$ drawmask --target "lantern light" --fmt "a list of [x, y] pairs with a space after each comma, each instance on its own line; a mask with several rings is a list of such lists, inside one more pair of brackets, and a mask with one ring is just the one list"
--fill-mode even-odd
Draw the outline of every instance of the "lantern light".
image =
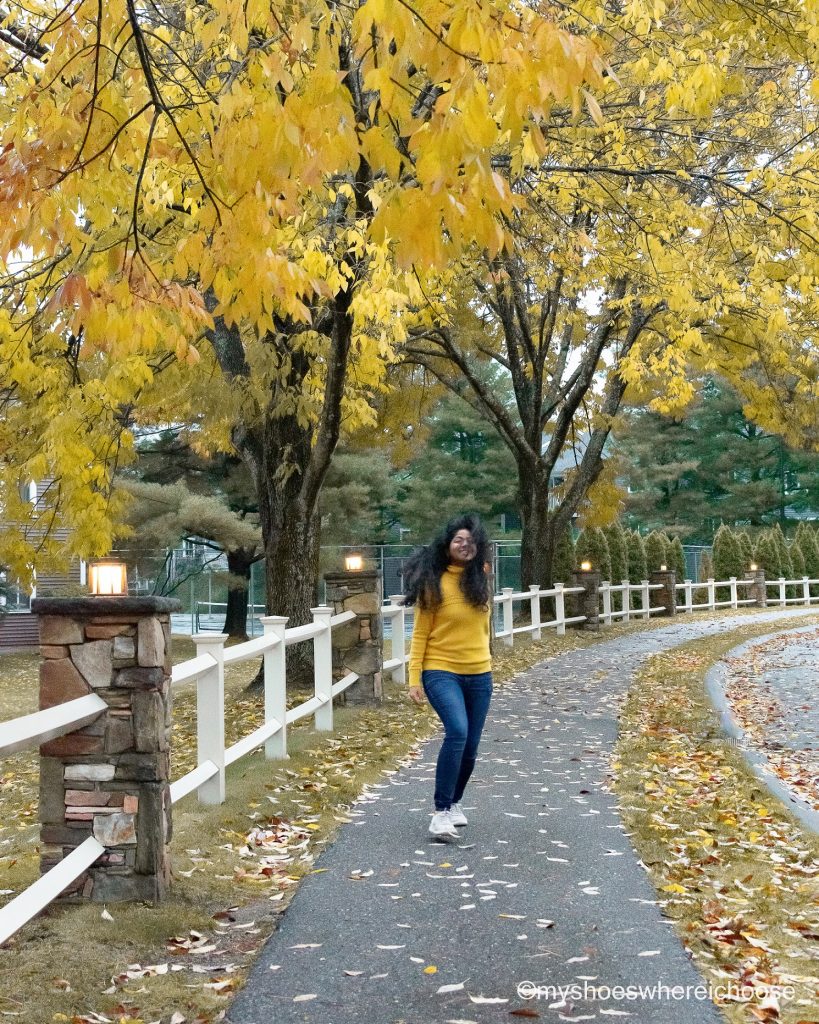
[[587, 560], [581, 563], [581, 570], [585, 572], [591, 571], [592, 567], [592, 563]]
[[91, 594], [95, 596], [121, 596], [127, 594], [127, 572], [125, 563], [106, 560], [90, 564], [90, 586]]
[[355, 572], [363, 570], [363, 560], [362, 556], [358, 554], [345, 556], [345, 566], [348, 571]]
[[759, 569], [757, 564], [752, 562], [750, 565], [750, 571], [755, 572]]
[[660, 571], [664, 572], [667, 571], [667, 565], [665, 564], [661, 564], [660, 569]]

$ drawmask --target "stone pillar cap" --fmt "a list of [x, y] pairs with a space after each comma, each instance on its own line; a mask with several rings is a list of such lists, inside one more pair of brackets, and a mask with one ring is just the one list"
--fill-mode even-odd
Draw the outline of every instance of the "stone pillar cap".
[[182, 605], [178, 599], [165, 597], [153, 596], [130, 597], [126, 596], [85, 596], [87, 597], [45, 598], [37, 598], [32, 601], [31, 606], [32, 611], [40, 615], [54, 615], [70, 617], [97, 617], [106, 616], [168, 614], [181, 611]]

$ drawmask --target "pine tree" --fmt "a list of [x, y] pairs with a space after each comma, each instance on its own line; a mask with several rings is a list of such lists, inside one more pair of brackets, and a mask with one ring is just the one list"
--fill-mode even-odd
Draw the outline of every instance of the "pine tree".
[[755, 561], [764, 572], [767, 581], [779, 579], [782, 574], [779, 548], [769, 530], [765, 532], [760, 536], [755, 549]]
[[675, 573], [677, 583], [682, 583], [686, 577], [686, 566], [685, 555], [682, 543], [678, 535], [671, 540], [669, 554], [669, 568], [673, 569]]
[[627, 543], [624, 529], [618, 521], [605, 528], [605, 534], [609, 549], [611, 565], [611, 579], [612, 583], [618, 583], [625, 579], [628, 571], [628, 554]]
[[[805, 571], [809, 578], [815, 580], [819, 579], [819, 541], [815, 529], [806, 522], [800, 522], [797, 529], [796, 538], [799, 543], [805, 562]], [[811, 589], [812, 596], [819, 596], [819, 584], [812, 584]]]
[[772, 539], [776, 545], [779, 553], [781, 570], [786, 578], [790, 578], [792, 571], [787, 541], [784, 535], [781, 525], [777, 522], [769, 532]]
[[571, 579], [571, 575], [576, 563], [575, 546], [569, 529], [563, 531], [558, 535], [553, 564], [553, 580], [568, 585]]
[[602, 529], [598, 527], [584, 529], [579, 536], [576, 546], [575, 560], [578, 567], [585, 561], [590, 561], [593, 570], [600, 573], [601, 580], [609, 580], [611, 573], [611, 560], [607, 541]]
[[658, 531], [652, 531], [645, 540], [645, 549], [646, 553], [647, 569], [649, 573], [660, 571], [662, 565], [668, 565], [667, 545], [665, 536]]
[[[728, 580], [733, 577], [739, 579], [745, 578], [744, 557], [740, 542], [736, 534], [729, 527], [722, 525], [714, 538], [713, 555], [715, 579], [722, 581]], [[725, 587], [719, 587], [716, 598], [720, 601], [730, 600], [730, 590]]]
[[[806, 574], [806, 562], [804, 554], [798, 541], [795, 539], [789, 546], [789, 555], [793, 572], [793, 579], [802, 579]], [[801, 588], [796, 588], [797, 592], [794, 596], [801, 596]]]
[[[645, 545], [641, 536], [637, 531], [628, 531], [627, 536], [628, 558], [628, 578], [631, 585], [638, 585], [647, 578], [647, 565]], [[632, 592], [630, 603], [632, 608], [640, 606], [640, 595]]]
[[[619, 521], [616, 521], [604, 530], [608, 544], [611, 560], [611, 583], [617, 587], [628, 575], [628, 550], [625, 532]], [[615, 592], [612, 596], [612, 610], [619, 611], [623, 608], [622, 599], [623, 595]]]
[[749, 567], [754, 558], [754, 552], [753, 543], [749, 535], [746, 531], [740, 531], [737, 535], [745, 562], [743, 571], [743, 575], [749, 571]]
[[737, 535], [727, 526], [723, 524], [716, 533], [713, 546], [714, 577], [719, 580], [726, 580], [733, 576], [738, 578], [743, 575], [742, 570], [743, 553]]

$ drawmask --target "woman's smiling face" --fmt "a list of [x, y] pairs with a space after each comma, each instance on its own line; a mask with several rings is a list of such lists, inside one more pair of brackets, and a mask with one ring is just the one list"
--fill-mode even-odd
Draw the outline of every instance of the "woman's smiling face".
[[467, 529], [461, 529], [455, 534], [450, 543], [449, 548], [449, 554], [450, 562], [455, 565], [464, 566], [474, 559], [476, 552], [476, 546], [472, 538], [471, 532]]

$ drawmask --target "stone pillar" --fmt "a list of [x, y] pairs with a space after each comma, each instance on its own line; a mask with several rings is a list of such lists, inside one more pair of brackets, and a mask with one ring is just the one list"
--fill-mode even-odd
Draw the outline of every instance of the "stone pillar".
[[750, 576], [753, 580], [753, 583], [749, 589], [750, 592], [748, 596], [755, 601], [757, 607], [764, 608], [767, 606], [767, 592], [765, 572], [762, 567], [754, 571], [751, 571]]
[[85, 597], [61, 599], [36, 599], [31, 606], [39, 616], [41, 651], [40, 708], [46, 708], [95, 692], [109, 706], [91, 725], [41, 745], [40, 811], [42, 872], [51, 868], [92, 834], [106, 849], [106, 853], [62, 894], [62, 898], [112, 902], [130, 900], [157, 902], [165, 896], [169, 885], [171, 821], [169, 751], [171, 727], [170, 662], [170, 613], [181, 608], [177, 600], [154, 597]]
[[334, 615], [350, 610], [356, 612], [356, 619], [334, 628], [332, 632], [332, 657], [334, 682], [351, 672], [356, 672], [360, 678], [345, 691], [347, 701], [354, 704], [380, 704], [382, 700], [382, 581], [380, 572], [373, 570], [331, 572], [325, 575], [327, 604], [332, 606]]
[[583, 593], [567, 595], [569, 613], [568, 617], [585, 616], [585, 621], [571, 624], [576, 628], [586, 631], [600, 631], [600, 597], [599, 592], [601, 577], [597, 570], [581, 570], [572, 571], [570, 587], [576, 587], [581, 586], [585, 589]]
[[674, 570], [662, 570], [652, 572], [649, 579], [651, 584], [661, 584], [662, 590], [654, 590], [650, 592], [650, 606], [655, 607], [664, 607], [665, 611], [661, 613], [661, 617], [676, 616], [676, 574]]

